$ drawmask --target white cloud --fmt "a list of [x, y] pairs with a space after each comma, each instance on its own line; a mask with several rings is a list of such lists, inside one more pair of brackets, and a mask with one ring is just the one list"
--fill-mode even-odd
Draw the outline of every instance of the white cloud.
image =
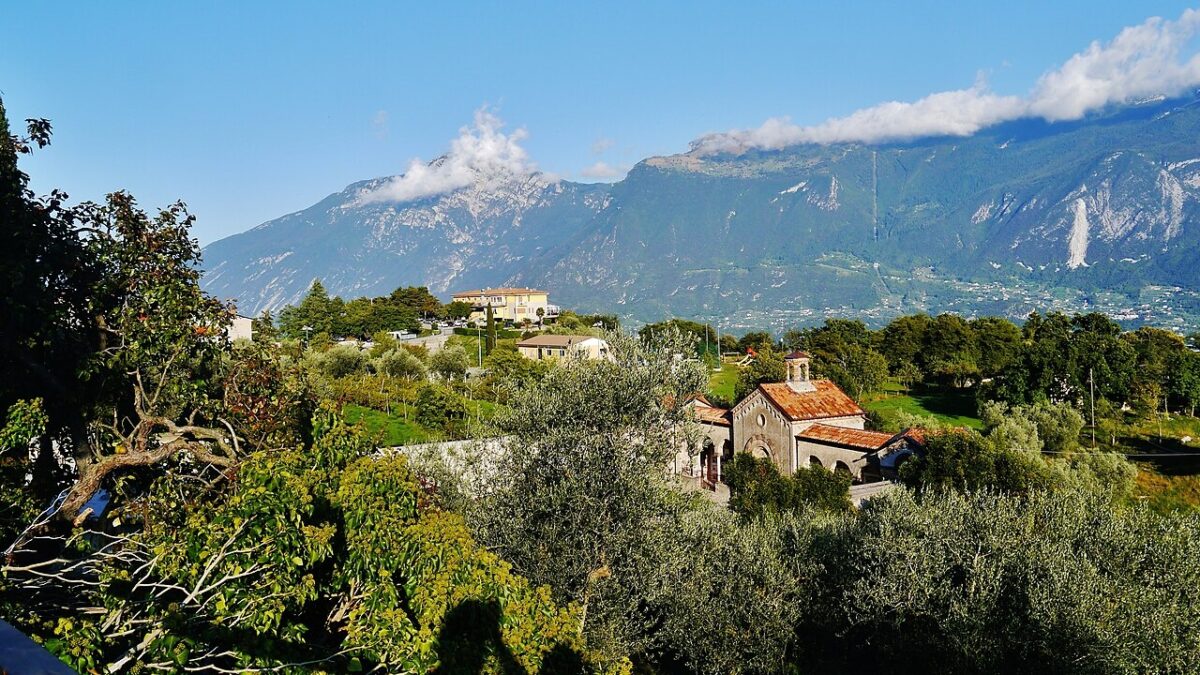
[[503, 133], [504, 122], [484, 107], [475, 112], [473, 125], [462, 127], [459, 136], [452, 141], [450, 149], [445, 155], [429, 163], [416, 159], [412, 160], [403, 175], [392, 178], [382, 185], [359, 196], [359, 203], [392, 201], [405, 202], [449, 192], [483, 181], [500, 181], [537, 172], [537, 168], [520, 144], [529, 134], [522, 128], [507, 134]]
[[602, 137], [593, 142], [591, 149], [592, 155], [602, 155], [614, 146], [615, 142], [611, 138]]
[[887, 102], [812, 126], [795, 125], [786, 117], [769, 119], [760, 127], [705, 135], [692, 143], [692, 150], [704, 155], [720, 152], [738, 153], [751, 149], [774, 149], [802, 143], [875, 142], [910, 140], [916, 138], [941, 135], [966, 136], [990, 125], [1024, 117], [1041, 117], [1050, 121], [1077, 119], [1097, 108], [1153, 95], [1175, 96], [1200, 85], [1200, 54], [1196, 53], [1195, 39], [1200, 30], [1200, 10], [1188, 9], [1175, 22], [1153, 17], [1139, 25], [1125, 28], [1108, 44], [1093, 42], [1087, 49], [1071, 57], [1062, 66], [1043, 75], [1028, 96], [1003, 96], [990, 91], [981, 76], [971, 88], [935, 93], [914, 102]]
[[372, 116], [371, 125], [373, 135], [380, 140], [385, 140], [389, 134], [389, 113], [385, 110], [379, 110]]
[[622, 177], [627, 173], [628, 169], [627, 167], [611, 165], [603, 161], [598, 161], [580, 171], [582, 177], [602, 180]]

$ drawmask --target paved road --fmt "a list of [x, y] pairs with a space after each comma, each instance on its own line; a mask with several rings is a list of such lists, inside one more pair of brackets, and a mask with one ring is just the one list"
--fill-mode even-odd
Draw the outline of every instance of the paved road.
[[445, 344], [448, 339], [453, 333], [453, 328], [441, 328], [439, 332], [435, 334], [403, 341], [402, 344], [409, 344], [425, 346], [431, 352], [440, 350]]

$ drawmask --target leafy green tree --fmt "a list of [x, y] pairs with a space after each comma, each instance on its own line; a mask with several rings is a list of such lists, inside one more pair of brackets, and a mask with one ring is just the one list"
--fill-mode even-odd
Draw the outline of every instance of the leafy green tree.
[[28, 188], [28, 176], [18, 168], [18, 156], [49, 145], [51, 130], [48, 120], [28, 119], [26, 136], [11, 135], [4, 105], [0, 100], [0, 221], [4, 229], [4, 245], [0, 247], [0, 268], [4, 286], [0, 296], [0, 416], [18, 401], [41, 399], [48, 433], [43, 436], [34, 480], [53, 490], [58, 464], [51, 459], [50, 435], [62, 439], [86, 438], [87, 419], [96, 391], [84, 374], [106, 335], [91, 320], [96, 306], [102, 304], [95, 292], [102, 272], [75, 224], [88, 215], [86, 209], [65, 207], [66, 194], [56, 191], [39, 200]]
[[394, 348], [383, 353], [371, 363], [376, 372], [389, 377], [395, 377], [410, 380], [423, 380], [426, 375], [426, 368], [423, 362], [409, 351], [398, 348]]
[[1023, 493], [1050, 488], [1053, 484], [1053, 475], [1035, 450], [995, 447], [976, 431], [963, 429], [943, 432], [927, 437], [925, 450], [904, 462], [899, 471], [901, 480], [908, 485], [928, 491], [956, 490], [968, 492], [991, 490], [1009, 493]]
[[274, 319], [269, 309], [264, 309], [262, 313], [256, 318], [252, 320], [252, 336], [254, 341], [266, 344], [272, 344], [280, 339], [279, 331], [275, 324]]
[[769, 349], [765, 349], [758, 352], [758, 356], [745, 368], [739, 374], [739, 378], [735, 386], [735, 398], [739, 401], [754, 391], [758, 384], [785, 381], [787, 376], [786, 366], [781, 355]]
[[922, 376], [920, 371], [912, 362], [904, 361], [893, 368], [892, 373], [893, 377], [897, 380], [900, 385], [907, 389], [920, 380]]
[[431, 293], [427, 287], [411, 287], [396, 288], [389, 297], [398, 307], [406, 309], [425, 318], [445, 318], [446, 316], [442, 303]]
[[974, 331], [966, 320], [954, 314], [945, 313], [934, 317], [926, 333], [926, 342], [921, 353], [925, 372], [957, 387], [961, 387], [979, 378], [979, 348]]
[[[639, 337], [644, 340], [651, 341], [657, 337], [668, 333], [673, 330], [687, 336], [691, 336], [694, 341], [702, 347], [706, 340], [708, 344], [716, 344], [717, 338], [715, 329], [710, 325], [679, 318], [675, 318], [664, 321], [645, 325], [638, 330]], [[605, 326], [605, 330], [612, 330]], [[595, 317], [586, 317], [590, 319]]]
[[1119, 453], [1096, 451], [1080, 451], [1070, 455], [1065, 461], [1069, 470], [1067, 479], [1079, 488], [1092, 493], [1110, 495], [1113, 501], [1120, 502], [1130, 499], [1133, 495], [1138, 470], [1136, 466]]
[[332, 302], [325, 288], [319, 279], [315, 279], [306, 295], [297, 306], [288, 306], [281, 310], [279, 317], [279, 327], [282, 334], [289, 339], [308, 339], [317, 333], [334, 334], [334, 322]]
[[703, 387], [707, 374], [698, 361], [680, 361], [675, 358], [691, 341], [670, 330], [650, 345], [626, 335], [610, 336], [611, 360], [579, 360], [552, 369], [534, 386], [514, 396], [496, 423], [505, 440], [476, 516], [483, 542], [513, 563], [515, 569], [535, 583], [549, 585], [559, 602], [577, 602], [583, 613], [584, 636], [588, 646], [614, 656], [649, 651], [654, 641], [652, 603], [669, 583], [662, 573], [678, 553], [678, 526], [690, 503], [663, 471], [680, 446], [695, 430], [687, 408], [675, 404]]
[[146, 667], [173, 672], [243, 670], [431, 672], [478, 659], [477, 672], [539, 672], [553, 653], [568, 652], [583, 667], [577, 608], [555, 606], [547, 589], [534, 587], [473, 541], [459, 517], [430, 508], [403, 456], [370, 457], [371, 444], [328, 413], [317, 420], [316, 440], [310, 448], [252, 453], [239, 465], [236, 482], [214, 474], [204, 483], [161, 477], [143, 502], [118, 511], [114, 516], [138, 529], [89, 533], [99, 544], [85, 548], [83, 557], [59, 565], [56, 584], [73, 592], [48, 593], [37, 579], [10, 564], [5, 571], [46, 602], [55, 631], [45, 645], [77, 669], [109, 672]]
[[453, 301], [445, 306], [444, 311], [445, 318], [454, 321], [467, 319], [471, 314], [473, 310], [472, 306], [468, 303], [461, 301]]
[[[41, 399], [15, 401], [7, 410], [3, 424], [0, 428], [0, 541], [13, 542], [28, 525], [33, 522], [42, 508], [41, 499], [47, 490], [26, 484], [33, 468], [30, 449], [37, 439], [45, 434], [49, 424]], [[0, 591], [4, 587], [0, 581]]]
[[798, 554], [812, 546], [808, 531], [794, 527], [791, 519], [768, 515], [752, 521], [740, 521], [723, 509], [710, 509], [693, 514], [676, 533], [685, 552], [673, 577], [683, 580], [661, 602], [662, 623], [658, 629], [666, 650], [687, 672], [714, 675], [734, 673], [775, 673], [788, 671], [788, 657], [795, 649], [796, 626], [811, 610], [811, 580], [820, 574], [817, 557]]
[[580, 321], [585, 324], [593, 328], [609, 332], [615, 332], [620, 330], [620, 321], [618, 316], [614, 314], [590, 314], [588, 315], [580, 315]]
[[1187, 672], [1200, 654], [1200, 644], [1188, 637], [1200, 630], [1200, 522], [1194, 517], [1160, 517], [1144, 508], [1112, 509], [1104, 496], [1078, 492], [1034, 493], [1017, 497], [985, 492], [921, 494], [899, 490], [870, 502], [859, 517], [844, 525], [818, 526], [817, 545], [801, 549], [822, 559], [827, 574], [812, 580], [821, 589], [815, 609], [796, 626], [801, 645], [796, 664], [826, 663], [824, 670], [854, 672], [903, 664], [906, 670], [946, 672], [1050, 672], [1054, 673]]
[[1200, 353], [1189, 351], [1180, 351], [1173, 355], [1169, 370], [1172, 374], [1169, 383], [1168, 393], [1178, 408], [1187, 411], [1188, 415], [1195, 416], [1196, 405], [1200, 404]]
[[447, 381], [463, 379], [471, 363], [471, 359], [462, 347], [455, 345], [446, 345], [441, 349], [432, 353], [429, 359], [429, 370]]
[[489, 354], [496, 346], [496, 322], [494, 318], [493, 311], [491, 304], [489, 303], [486, 308], [486, 312], [485, 316], [486, 322], [486, 338], [485, 349]]
[[1007, 319], [996, 317], [983, 317], [971, 321], [970, 326], [975, 337], [974, 341], [978, 352], [977, 364], [981, 377], [990, 378], [1001, 374], [1019, 357], [1022, 346], [1022, 334], [1019, 328]]
[[746, 453], [738, 453], [725, 472], [725, 478], [730, 490], [729, 508], [744, 518], [753, 519], [768, 513], [798, 512], [811, 508], [837, 512], [851, 509], [848, 490], [852, 479], [820, 467], [801, 467], [792, 476], [782, 476], [774, 462], [766, 458], [755, 458]]
[[416, 419], [422, 425], [431, 429], [450, 430], [456, 424], [467, 418], [467, 409], [466, 404], [462, 397], [444, 385], [432, 383], [426, 383], [419, 388], [415, 406], [417, 411]]
[[902, 316], [894, 319], [881, 331], [880, 350], [888, 361], [891, 368], [895, 369], [906, 363], [919, 367], [923, 362], [923, 350], [926, 343], [926, 336], [932, 322], [929, 316], [924, 314]]
[[487, 383], [495, 390], [506, 389], [523, 389], [534, 385], [544, 377], [550, 367], [547, 362], [529, 359], [522, 355], [512, 343], [504, 343], [488, 354], [484, 361], [484, 367], [487, 372]]
[[855, 398], [861, 399], [865, 394], [880, 390], [886, 382], [888, 375], [886, 359], [873, 349], [854, 344], [847, 347], [838, 357], [838, 361], [822, 363], [821, 368], [822, 372]]
[[366, 365], [366, 356], [359, 348], [349, 345], [336, 345], [322, 352], [310, 351], [307, 358], [314, 368], [324, 376], [333, 379], [338, 379], [362, 372]]
[[738, 351], [745, 353], [749, 348], [759, 352], [770, 350], [774, 349], [774, 342], [772, 337], [769, 333], [762, 331], [753, 331], [747, 333], [738, 339], [737, 345]]

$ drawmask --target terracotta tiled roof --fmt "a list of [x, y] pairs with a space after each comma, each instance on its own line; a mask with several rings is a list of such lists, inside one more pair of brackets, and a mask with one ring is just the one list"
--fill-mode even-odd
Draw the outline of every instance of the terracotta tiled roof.
[[693, 408], [698, 422], [722, 426], [731, 426], [731, 416], [728, 410], [721, 408], [700, 405]]
[[759, 387], [770, 401], [794, 421], [861, 415], [865, 412], [834, 383], [828, 380], [811, 380], [815, 390], [810, 392], [797, 392], [785, 383], [772, 383], [760, 384]]
[[548, 291], [527, 288], [505, 287], [499, 288], [480, 289], [458, 292], [451, 295], [455, 298], [488, 295], [497, 295], [501, 296], [510, 295], [548, 294]]
[[797, 438], [815, 442], [870, 451], [878, 450], [886, 446], [898, 436], [893, 434], [864, 430], [846, 428], [817, 423], [808, 427], [797, 434]]
[[926, 433], [924, 429], [918, 427], [914, 427], [905, 430], [896, 436], [899, 438], [908, 438], [923, 446], [926, 444]]

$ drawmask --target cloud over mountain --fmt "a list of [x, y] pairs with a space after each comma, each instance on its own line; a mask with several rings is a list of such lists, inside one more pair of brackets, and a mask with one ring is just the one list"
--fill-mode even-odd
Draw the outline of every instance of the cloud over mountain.
[[1039, 79], [1030, 93], [1024, 97], [999, 95], [989, 90], [982, 78], [969, 88], [935, 93], [913, 102], [887, 102], [812, 126], [798, 126], [785, 117], [770, 118], [757, 128], [710, 134], [693, 141], [692, 150], [699, 154], [738, 153], [751, 149], [775, 149], [802, 143], [875, 142], [898, 141], [938, 135], [967, 136], [993, 124], [1025, 117], [1040, 117], [1050, 121], [1077, 119], [1102, 106], [1154, 95], [1174, 96], [1200, 85], [1200, 54], [1196, 53], [1195, 39], [1200, 30], [1200, 10], [1188, 9], [1175, 21], [1153, 17], [1136, 26], [1127, 27], [1105, 45], [1097, 41]]
[[358, 203], [389, 202], [404, 202], [445, 193], [466, 187], [480, 181], [499, 181], [536, 172], [537, 167], [520, 144], [528, 135], [523, 127], [507, 134], [502, 131], [504, 122], [484, 107], [475, 112], [473, 125], [461, 127], [458, 137], [451, 142], [450, 150], [442, 157], [427, 163], [420, 159], [413, 159], [405, 172], [360, 195]]
[[616, 178], [623, 176], [627, 173], [628, 168], [624, 166], [615, 166], [603, 161], [598, 161], [593, 164], [581, 170], [580, 175], [585, 178], [605, 180]]

